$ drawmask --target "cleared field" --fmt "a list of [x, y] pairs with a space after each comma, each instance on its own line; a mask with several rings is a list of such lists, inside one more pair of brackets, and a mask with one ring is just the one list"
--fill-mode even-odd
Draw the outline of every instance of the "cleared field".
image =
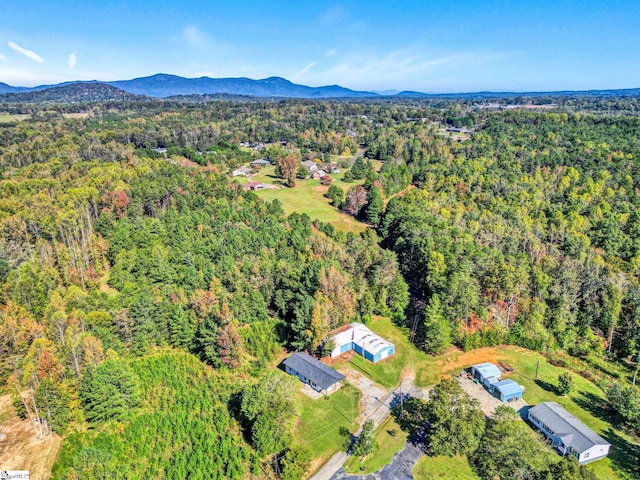
[[28, 114], [12, 114], [0, 113], [0, 124], [3, 123], [9, 123], [17, 121], [21, 121], [26, 119], [30, 117], [30, 115]]
[[344, 447], [345, 436], [340, 432], [345, 429], [352, 433], [359, 428], [356, 419], [359, 414], [360, 391], [348, 384], [329, 396], [314, 400], [301, 393], [302, 412], [294, 435], [297, 443], [307, 446], [310, 450], [315, 461], [312, 467], [312, 471], [327, 460], [331, 455]]
[[[275, 167], [271, 166], [264, 169], [251, 177], [251, 181], [273, 184], [279, 188], [258, 190], [256, 193], [259, 197], [267, 201], [277, 199], [282, 202], [284, 211], [287, 215], [295, 212], [307, 214], [312, 219], [332, 224], [336, 228], [343, 231], [358, 232], [362, 231], [368, 226], [333, 207], [324, 195], [329, 188], [322, 185], [319, 181], [311, 179], [297, 181], [294, 188], [283, 187], [283, 181], [274, 175]], [[357, 183], [347, 184], [341, 181], [343, 173], [332, 175], [336, 184], [346, 190]], [[240, 183], [247, 183], [249, 179], [243, 177], [239, 179]]]
[[376, 433], [376, 437], [379, 447], [378, 451], [374, 454], [366, 457], [363, 462], [360, 462], [360, 458], [352, 456], [346, 462], [344, 468], [348, 473], [361, 474], [371, 473], [379, 470], [385, 465], [390, 462], [393, 455], [402, 449], [406, 443], [407, 433], [401, 430], [392, 417], [388, 417], [378, 428]]
[[[640, 472], [636, 460], [640, 454], [640, 439], [620, 425], [619, 421], [610, 414], [606, 407], [606, 401], [604, 393], [597, 385], [579, 375], [571, 373], [576, 383], [571, 393], [565, 396], [559, 396], [555, 392], [559, 374], [568, 370], [550, 364], [543, 355], [523, 348], [512, 346], [501, 346], [462, 352], [454, 348], [439, 358], [437, 362], [440, 376], [450, 374], [457, 374], [463, 369], [473, 364], [489, 361], [495, 363], [504, 362], [515, 370], [504, 377], [513, 379], [526, 388], [524, 399], [532, 406], [544, 401], [555, 401], [561, 405], [612, 444], [612, 448], [609, 457], [595, 462], [589, 465], [599, 478], [608, 479], [633, 479], [640, 478]], [[432, 379], [436, 372], [432, 372], [425, 377]], [[453, 479], [458, 477], [439, 477]], [[536, 381], [536, 368], [538, 372]]]
[[74, 113], [63, 113], [62, 116], [66, 119], [83, 119], [88, 117], [89, 113], [87, 112], [78, 112]]
[[415, 480], [480, 480], [471, 467], [466, 456], [460, 456], [450, 457], [440, 456], [432, 457], [424, 456], [418, 462], [414, 468], [413, 473]]

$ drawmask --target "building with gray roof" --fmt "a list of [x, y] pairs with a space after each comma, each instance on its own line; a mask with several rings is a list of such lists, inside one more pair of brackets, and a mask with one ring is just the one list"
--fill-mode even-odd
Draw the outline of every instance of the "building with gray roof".
[[282, 363], [285, 367], [285, 371], [291, 375], [296, 376], [303, 382], [309, 385], [316, 391], [325, 393], [326, 396], [336, 390], [345, 376], [319, 361], [305, 352], [295, 352]]
[[607, 457], [611, 445], [603, 438], [588, 427], [556, 402], [543, 402], [528, 410], [528, 420], [539, 429], [551, 442], [553, 447], [557, 449], [563, 456], [570, 455], [577, 459], [578, 463], [583, 464]]

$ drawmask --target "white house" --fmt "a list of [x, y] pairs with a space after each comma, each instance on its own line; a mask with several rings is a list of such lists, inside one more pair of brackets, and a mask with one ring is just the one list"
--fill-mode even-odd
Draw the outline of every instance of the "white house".
[[355, 351], [367, 359], [374, 363], [394, 354], [394, 344], [381, 337], [370, 330], [364, 325], [360, 323], [352, 323], [339, 329], [331, 338], [333, 342], [333, 349], [330, 356], [335, 357], [351, 350]]
[[528, 420], [541, 431], [551, 442], [553, 447], [557, 449], [563, 456], [570, 455], [577, 459], [579, 464], [585, 464], [603, 458], [607, 456], [611, 445], [556, 402], [543, 402], [528, 410]]
[[318, 170], [318, 166], [314, 161], [310, 160], [306, 161], [301, 162], [301, 165], [305, 166], [309, 172], [310, 173], [312, 173]]
[[252, 169], [246, 166], [242, 166], [232, 172], [233, 177], [238, 176], [247, 176], [252, 173]]

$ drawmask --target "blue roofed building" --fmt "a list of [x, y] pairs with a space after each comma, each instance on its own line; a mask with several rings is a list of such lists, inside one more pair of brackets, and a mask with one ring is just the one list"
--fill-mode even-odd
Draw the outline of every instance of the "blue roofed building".
[[497, 398], [503, 402], [507, 402], [514, 401], [523, 397], [524, 392], [524, 388], [516, 382], [510, 379], [506, 379], [493, 384], [491, 391]]
[[[481, 364], [473, 365], [471, 368], [471, 372], [472, 376], [485, 386], [485, 379], [489, 379], [494, 378], [500, 381], [502, 373], [500, 369], [494, 364], [487, 362]], [[496, 381], [488, 380], [489, 383], [494, 383]]]

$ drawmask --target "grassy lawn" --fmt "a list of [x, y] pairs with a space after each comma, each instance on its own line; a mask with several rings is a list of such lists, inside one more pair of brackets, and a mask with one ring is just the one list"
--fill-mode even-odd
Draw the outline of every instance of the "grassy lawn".
[[[384, 387], [391, 389], [400, 383], [403, 370], [412, 370], [416, 372], [433, 372], [437, 365], [437, 359], [418, 350], [408, 339], [408, 330], [397, 326], [387, 317], [375, 317], [368, 326], [372, 331], [395, 344], [395, 355], [375, 364], [358, 355], [353, 356], [350, 365], [360, 371], [373, 380]], [[425, 379], [432, 376], [416, 374], [416, 383], [420, 386], [426, 386]], [[341, 360], [336, 364], [336, 368], [349, 363], [345, 360]], [[437, 374], [431, 383], [435, 383], [438, 378]]]
[[[260, 190], [256, 192], [259, 197], [267, 201], [278, 199], [283, 205], [284, 210], [287, 215], [295, 212], [307, 214], [312, 219], [332, 224], [336, 228], [344, 231], [359, 232], [365, 229], [366, 225], [333, 207], [324, 195], [329, 188], [322, 185], [317, 179], [297, 180], [295, 188], [278, 188]], [[274, 175], [275, 166], [271, 166], [263, 169], [251, 177], [251, 181], [274, 184], [281, 187], [283, 181]], [[346, 184], [341, 181], [343, 173], [331, 175], [336, 184], [345, 190], [356, 183]], [[238, 181], [245, 183], [250, 180], [242, 177]]]
[[340, 431], [345, 428], [352, 433], [359, 427], [355, 420], [359, 414], [359, 400], [361, 395], [359, 390], [348, 384], [329, 396], [314, 400], [301, 393], [302, 412], [294, 436], [297, 442], [308, 447], [317, 463], [316, 467], [325, 462], [333, 454], [343, 448], [345, 438]]
[[450, 457], [440, 456], [433, 457], [423, 456], [414, 467], [413, 474], [415, 480], [435, 480], [439, 479], [454, 480], [479, 480], [479, 478], [472, 469], [467, 458], [463, 456]]
[[14, 114], [0, 113], [0, 124], [3, 123], [8, 123], [17, 121], [21, 121], [25, 119], [30, 117], [30, 115], [28, 114]]
[[[392, 417], [388, 417], [378, 429], [376, 433], [379, 448], [376, 453], [365, 458], [363, 462], [360, 461], [360, 457], [351, 456], [347, 461], [344, 467], [348, 473], [359, 474], [371, 473], [379, 470], [385, 465], [390, 462], [393, 455], [402, 449], [406, 443], [407, 433], [401, 430]], [[393, 434], [388, 433], [393, 431]]]

